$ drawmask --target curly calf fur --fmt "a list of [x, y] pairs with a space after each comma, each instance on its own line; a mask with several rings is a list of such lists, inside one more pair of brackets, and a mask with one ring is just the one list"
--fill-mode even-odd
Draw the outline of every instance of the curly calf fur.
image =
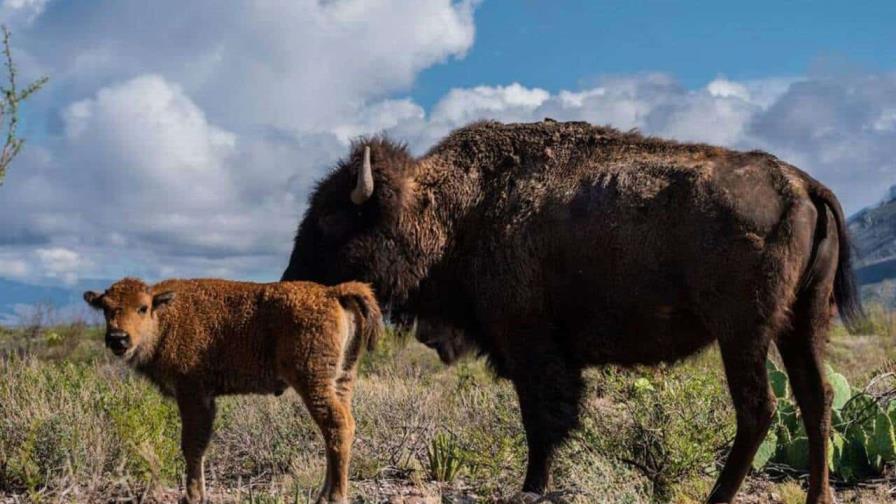
[[194, 280], [169, 280], [150, 286], [137, 279], [124, 278], [101, 294], [86, 292], [84, 298], [91, 306], [104, 311], [107, 329], [106, 343], [130, 365], [152, 381], [163, 394], [175, 397], [182, 419], [182, 449], [186, 464], [186, 503], [204, 502], [203, 456], [210, 439], [215, 413], [215, 397], [225, 394], [279, 394], [289, 385], [298, 392], [321, 431], [326, 445], [327, 477], [318, 502], [347, 502], [347, 476], [354, 425], [350, 404], [357, 363], [362, 350], [374, 347], [382, 329], [382, 316], [372, 291], [365, 283], [349, 282], [330, 287], [304, 282], [261, 284], [208, 279]]

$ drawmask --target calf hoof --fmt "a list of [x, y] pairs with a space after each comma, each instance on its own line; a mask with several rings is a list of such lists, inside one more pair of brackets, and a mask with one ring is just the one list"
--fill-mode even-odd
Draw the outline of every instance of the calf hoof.
[[329, 498], [324, 496], [320, 496], [316, 501], [316, 504], [348, 504], [349, 502], [348, 498], [344, 497], [340, 497], [336, 498], [332, 497]]
[[204, 504], [208, 501], [203, 497], [194, 497], [192, 498], [188, 496], [183, 496], [179, 501], [180, 504]]
[[825, 495], [819, 496], [807, 495], [806, 504], [838, 504], [837, 499], [833, 496], [832, 492], [828, 491]]

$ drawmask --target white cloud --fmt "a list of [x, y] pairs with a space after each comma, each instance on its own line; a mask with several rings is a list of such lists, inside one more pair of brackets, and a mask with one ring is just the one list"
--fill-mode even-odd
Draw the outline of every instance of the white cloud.
[[888, 187], [896, 183], [896, 131], [883, 127], [886, 123], [884, 111], [896, 108], [896, 74], [869, 74], [857, 76], [818, 76], [793, 83], [775, 102], [752, 117], [748, 134], [761, 147], [795, 162], [833, 188], [848, 210], [854, 211], [877, 200]]
[[73, 161], [87, 169], [82, 175], [94, 176], [103, 187], [96, 196], [111, 205], [120, 205], [122, 209], [157, 209], [163, 212], [167, 209], [198, 208], [218, 205], [221, 200], [234, 197], [230, 177], [224, 168], [229, 157], [235, 152], [236, 135], [209, 124], [203, 112], [175, 85], [156, 75], [146, 75], [99, 90], [95, 97], [73, 103], [62, 111], [67, 151]]
[[730, 81], [724, 78], [717, 78], [709, 83], [706, 87], [706, 89], [711, 96], [724, 98], [731, 97], [740, 99], [746, 101], [750, 101], [751, 97], [749, 91], [745, 85]]
[[82, 258], [77, 252], [59, 247], [61, 248], [39, 248], [35, 250], [36, 255], [42, 266], [43, 270], [49, 278], [58, 278], [68, 285], [72, 285], [79, 279], [79, 272], [90, 263]]
[[408, 99], [389, 99], [388, 94], [408, 88], [421, 69], [463, 54], [472, 45], [474, 0], [386, 0], [235, 2], [222, 9], [218, 1], [202, 0], [185, 4], [171, 0], [152, 2], [119, 0], [80, 3], [66, 11], [66, 26], [57, 26], [49, 15], [21, 28], [15, 41], [28, 48], [22, 69], [52, 75], [54, 87], [29, 104], [45, 111], [59, 127], [41, 142], [31, 142], [8, 177], [0, 203], [0, 276], [17, 275], [36, 282], [73, 281], [72, 268], [62, 268], [61, 257], [41, 259], [34, 250], [68, 250], [90, 260], [77, 263], [80, 277], [199, 275], [275, 278], [284, 265], [305, 195], [314, 182], [345, 150], [350, 137], [424, 119], [423, 109]]
[[0, 8], [0, 17], [4, 22], [21, 20], [27, 23], [31, 22], [39, 16], [45, 9], [50, 0], [4, 0]]
[[28, 263], [24, 260], [19, 258], [6, 258], [0, 257], [0, 278], [13, 278], [20, 279], [25, 277], [29, 271]]
[[881, 132], [896, 130], [896, 108], [889, 108], [881, 111], [880, 115], [873, 122], [871, 125], [871, 129]]
[[435, 105], [431, 118], [435, 122], [446, 122], [454, 124], [461, 124], [485, 117], [498, 114], [509, 120], [514, 116], [527, 117], [551, 96], [547, 91], [537, 88], [530, 89], [516, 83], [506, 86], [480, 86], [469, 89], [453, 89]]
[[373, 103], [361, 109], [352, 117], [346, 119], [344, 124], [334, 126], [331, 130], [343, 143], [347, 143], [353, 138], [365, 133], [393, 128], [408, 121], [425, 119], [424, 109], [408, 98], [397, 100], [385, 100]]
[[877, 200], [882, 192], [896, 181], [896, 74], [870, 74], [862, 76], [812, 76], [800, 78], [775, 78], [738, 82], [717, 78], [701, 89], [691, 90], [679, 86], [672, 77], [659, 74], [605, 78], [592, 88], [550, 94], [538, 88], [525, 88], [519, 84], [451, 90], [437, 103], [429, 119], [396, 126], [393, 130], [397, 136], [411, 139], [416, 152], [420, 152], [450, 130], [471, 120], [487, 118], [505, 121], [536, 121], [549, 117], [559, 120], [582, 120], [597, 124], [609, 124], [623, 130], [637, 128], [646, 133], [686, 141], [706, 142], [741, 149], [763, 149], [796, 164], [832, 187], [848, 211], [853, 212]]
[[[197, 0], [186, 3], [178, 0], [100, 0], [82, 3], [67, 12], [69, 26], [77, 26], [76, 33], [48, 23], [47, 29], [56, 28], [56, 33], [23, 32], [16, 40], [42, 64], [71, 101], [94, 93], [96, 89], [146, 73], [158, 74], [180, 85], [213, 122], [238, 133], [262, 124], [290, 131], [329, 130], [362, 109], [364, 104], [410, 87], [418, 72], [432, 65], [463, 56], [472, 45], [475, 31], [473, 21], [474, 0], [350, 0], [323, 2], [316, 0], [238, 1], [223, 7], [218, 0]], [[64, 36], [66, 40], [49, 43], [47, 39]]]

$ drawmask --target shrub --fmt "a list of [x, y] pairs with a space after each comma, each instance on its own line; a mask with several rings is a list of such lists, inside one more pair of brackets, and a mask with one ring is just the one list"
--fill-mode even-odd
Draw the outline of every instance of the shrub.
[[0, 492], [51, 490], [58, 484], [72, 477], [100, 485], [99, 476], [113, 472], [144, 485], [177, 482], [180, 473], [179, 424], [176, 408], [138, 378], [106, 365], [72, 364], [48, 365], [32, 358], [12, 358], [0, 361], [0, 417]]
[[585, 425], [585, 432], [605, 457], [613, 457], [637, 470], [650, 481], [656, 498], [668, 499], [676, 483], [695, 477], [715, 473], [719, 455], [725, 451], [734, 433], [724, 382], [716, 371], [709, 371], [698, 361], [686, 366], [652, 371], [653, 375], [612, 370], [604, 372], [605, 388], [610, 400], [621, 407], [621, 415], [606, 414], [590, 420], [595, 423]]

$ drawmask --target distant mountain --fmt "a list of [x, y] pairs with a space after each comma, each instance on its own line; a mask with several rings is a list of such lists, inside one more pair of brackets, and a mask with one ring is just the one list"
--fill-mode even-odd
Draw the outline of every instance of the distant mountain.
[[864, 209], [848, 219], [848, 226], [856, 253], [856, 259], [855, 264], [857, 277], [860, 284], [871, 284], [890, 279], [896, 279], [896, 187], [892, 187], [889, 192], [888, 197], [875, 206]]

